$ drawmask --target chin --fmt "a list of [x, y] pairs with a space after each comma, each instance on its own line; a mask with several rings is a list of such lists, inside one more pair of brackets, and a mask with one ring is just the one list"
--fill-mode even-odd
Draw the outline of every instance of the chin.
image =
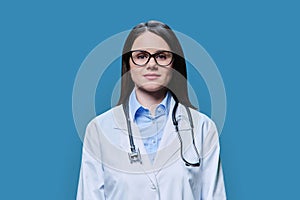
[[161, 90], [165, 88], [164, 86], [155, 84], [151, 84], [147, 85], [149, 84], [141, 86], [140, 85], [139, 89], [149, 92], [156, 92]]

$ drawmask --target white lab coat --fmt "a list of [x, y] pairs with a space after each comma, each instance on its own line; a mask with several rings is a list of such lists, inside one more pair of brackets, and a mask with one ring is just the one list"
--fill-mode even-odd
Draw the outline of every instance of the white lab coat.
[[[200, 167], [186, 166], [180, 156], [180, 145], [177, 134], [173, 125], [171, 112], [175, 101], [171, 99], [171, 109], [158, 150], [153, 165], [149, 160], [145, 149], [137, 126], [133, 123], [131, 123], [135, 146], [141, 151], [142, 163], [130, 163], [128, 155], [130, 148], [125, 117], [122, 106], [117, 106], [95, 118], [88, 125], [86, 131], [82, 153], [82, 160], [77, 195], [77, 200], [190, 200], [224, 200], [226, 197], [222, 169], [219, 156], [220, 149], [217, 130], [214, 123], [206, 116], [195, 110], [190, 108], [194, 124], [195, 142], [201, 158], [201, 163]], [[184, 157], [194, 163], [195, 152], [192, 144], [191, 129], [187, 114], [185, 109], [180, 103], [176, 113], [176, 117], [179, 123], [179, 128], [183, 141]]]

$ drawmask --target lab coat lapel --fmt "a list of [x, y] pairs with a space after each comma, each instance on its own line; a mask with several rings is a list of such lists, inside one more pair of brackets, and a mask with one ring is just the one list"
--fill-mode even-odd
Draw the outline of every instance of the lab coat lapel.
[[127, 127], [125, 115], [123, 108], [123, 107], [124, 106], [120, 105], [112, 109], [112, 113], [114, 122], [113, 124], [113, 128], [122, 130], [126, 130], [127, 132]]
[[[122, 105], [120, 105], [115, 108], [113, 112], [114, 126], [114, 128], [120, 130], [122, 134], [122, 138], [120, 141], [120, 147], [126, 151], [130, 152], [130, 145], [129, 140], [128, 129], [124, 111]], [[141, 135], [138, 127], [131, 119], [131, 124], [132, 134], [134, 142], [136, 149], [139, 149], [142, 157], [142, 160], [143, 164], [148, 166], [151, 165], [150, 161], [143, 143]]]

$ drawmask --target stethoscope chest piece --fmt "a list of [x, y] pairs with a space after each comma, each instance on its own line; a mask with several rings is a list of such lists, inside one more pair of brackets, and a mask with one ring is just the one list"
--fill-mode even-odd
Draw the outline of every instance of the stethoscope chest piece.
[[128, 152], [129, 159], [131, 164], [134, 163], [140, 162], [138, 163], [142, 164], [141, 154], [140, 153], [139, 148], [135, 149], [131, 152], [129, 154]]

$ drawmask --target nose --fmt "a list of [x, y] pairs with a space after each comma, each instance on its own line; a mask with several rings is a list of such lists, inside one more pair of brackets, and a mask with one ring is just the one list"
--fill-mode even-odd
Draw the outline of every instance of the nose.
[[151, 57], [147, 65], [147, 69], [153, 69], [151, 70], [156, 69], [157, 69], [157, 65], [155, 60], [154, 57]]

